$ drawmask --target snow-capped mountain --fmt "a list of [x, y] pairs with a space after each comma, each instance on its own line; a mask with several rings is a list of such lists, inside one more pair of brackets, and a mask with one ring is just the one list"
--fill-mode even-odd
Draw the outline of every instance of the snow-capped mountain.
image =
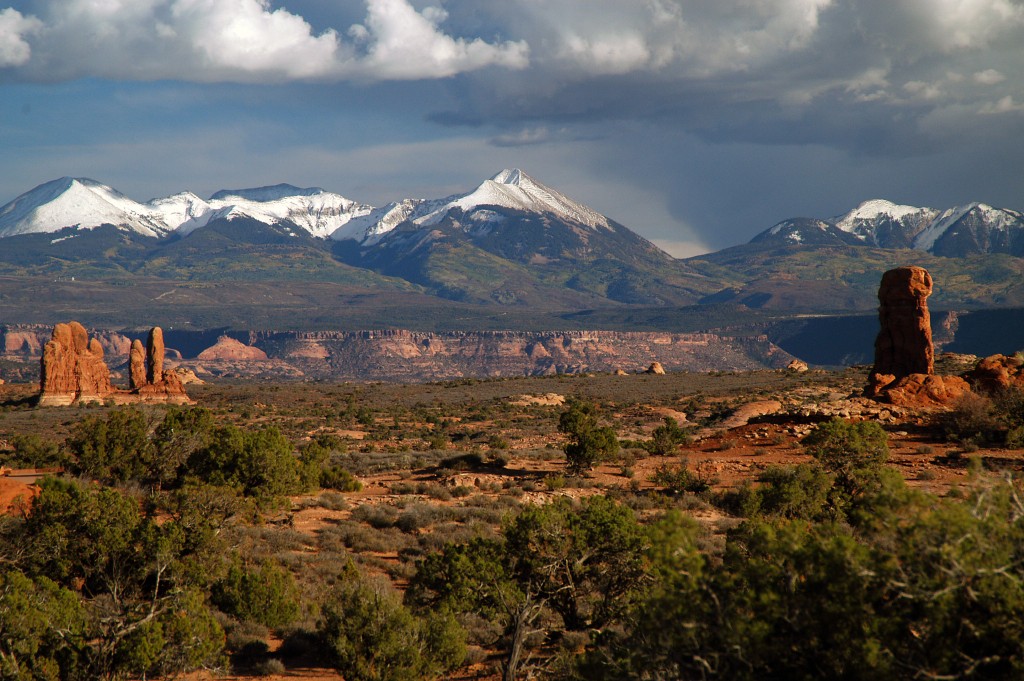
[[840, 243], [856, 244], [860, 241], [857, 236], [847, 233], [831, 222], [812, 218], [792, 218], [778, 223], [769, 229], [754, 237], [751, 243], [784, 241], [791, 244], [818, 245]]
[[149, 206], [136, 202], [110, 187], [89, 179], [64, 177], [39, 186], [0, 208], [0, 238], [23, 234], [56, 232], [66, 227], [89, 229], [105, 224], [113, 224], [152, 237], [164, 236], [173, 230]]
[[62, 178], [42, 185], [20, 196], [0, 209], [0, 238], [23, 234], [55, 232], [68, 227], [89, 229], [108, 224], [151, 237], [164, 237], [173, 233], [183, 237], [216, 219], [251, 218], [268, 225], [286, 225], [301, 229], [315, 237], [326, 238], [352, 218], [369, 213], [373, 208], [319, 188], [301, 188], [285, 185], [238, 190], [221, 190], [206, 200], [188, 191], [142, 203], [130, 199], [106, 185], [84, 178]]
[[505, 169], [484, 182], [471, 192], [436, 200], [406, 199], [375, 210], [364, 217], [355, 219], [331, 236], [336, 240], [354, 240], [367, 247], [381, 241], [385, 235], [405, 222], [422, 228], [438, 225], [454, 213], [458, 213], [465, 229], [484, 229], [503, 219], [501, 215], [510, 211], [548, 215], [588, 229], [612, 229], [611, 223], [605, 216], [534, 179], [519, 169]]
[[751, 244], [849, 244], [891, 249], [914, 249], [941, 256], [958, 257], [990, 253], [1001, 253], [1024, 257], [1024, 214], [1015, 210], [994, 208], [985, 204], [974, 203], [945, 210], [899, 205], [888, 201], [876, 199], [867, 201], [848, 213], [826, 220], [803, 218], [783, 221], [754, 237]]
[[896, 204], [885, 200], [877, 199], [866, 201], [850, 212], [832, 219], [833, 224], [841, 230], [856, 236], [859, 240], [870, 245], [886, 248], [911, 248], [916, 236], [931, 224], [939, 214], [938, 210]]

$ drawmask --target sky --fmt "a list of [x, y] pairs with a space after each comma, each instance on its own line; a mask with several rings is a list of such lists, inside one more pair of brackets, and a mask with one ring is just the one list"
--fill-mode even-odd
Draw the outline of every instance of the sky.
[[941, 209], [974, 201], [1024, 211], [1024, 0], [0, 0], [0, 205], [41, 183], [63, 176], [89, 177], [141, 201], [189, 189], [205, 197], [218, 189], [286, 183], [321, 187], [373, 206], [408, 197], [432, 198], [468, 191], [503, 168], [516, 167], [632, 229], [680, 257], [736, 245], [788, 217], [840, 215], [871, 197]]

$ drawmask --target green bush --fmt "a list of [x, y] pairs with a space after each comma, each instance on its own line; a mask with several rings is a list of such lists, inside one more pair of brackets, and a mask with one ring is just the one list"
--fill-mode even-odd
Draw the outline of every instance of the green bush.
[[66, 442], [66, 446], [71, 455], [70, 467], [76, 474], [84, 475], [108, 484], [120, 483], [130, 480], [149, 480], [154, 479], [153, 470], [157, 460], [157, 450], [149, 436], [149, 424], [145, 415], [137, 409], [119, 409], [111, 411], [105, 419], [98, 416], [87, 417], [77, 424]]
[[301, 463], [294, 454], [291, 442], [275, 427], [269, 427], [256, 431], [246, 431], [233, 426], [226, 426], [216, 429], [208, 446], [196, 452], [189, 460], [189, 470], [209, 484], [231, 486], [247, 496], [263, 501], [272, 501], [284, 495], [304, 492]]
[[659, 426], [653, 431], [651, 439], [643, 443], [643, 448], [651, 454], [664, 456], [673, 453], [679, 445], [688, 444], [692, 441], [688, 431], [679, 426], [678, 422], [673, 418], [666, 416], [663, 420], [663, 425]]
[[295, 621], [300, 611], [300, 598], [298, 588], [290, 572], [276, 565], [264, 562], [252, 567], [244, 565], [236, 555], [226, 575], [211, 587], [211, 600], [220, 610], [245, 622], [253, 622], [272, 628], [281, 628]]
[[564, 447], [567, 463], [567, 472], [571, 475], [581, 475], [591, 470], [597, 462], [615, 458], [619, 450], [619, 443], [614, 430], [609, 426], [598, 426], [596, 406], [590, 403], [573, 400], [568, 410], [560, 414], [558, 430], [569, 436], [569, 441]]
[[333, 655], [336, 667], [347, 681], [412, 681], [437, 677], [461, 664], [465, 656], [465, 634], [451, 617], [441, 614], [418, 618], [403, 605], [398, 594], [387, 581], [365, 578], [350, 566], [323, 607], [319, 631]]
[[837, 418], [817, 426], [801, 441], [810, 454], [816, 458], [826, 469], [835, 473], [845, 474], [856, 469], [878, 466], [887, 460], [889, 452], [886, 432], [877, 422], [869, 421], [855, 422]]
[[684, 461], [673, 467], [666, 465], [659, 466], [651, 477], [651, 481], [655, 484], [665, 488], [672, 493], [679, 494], [685, 493], [698, 494], [708, 491], [711, 485], [709, 481], [690, 470], [688, 464]]

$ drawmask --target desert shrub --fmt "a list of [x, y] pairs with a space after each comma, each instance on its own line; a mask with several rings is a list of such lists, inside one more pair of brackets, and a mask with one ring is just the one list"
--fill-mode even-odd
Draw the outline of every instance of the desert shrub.
[[1008, 430], [1006, 437], [1006, 446], [1013, 449], [1024, 449], [1024, 426], [1018, 426]]
[[651, 482], [665, 488], [672, 493], [679, 494], [685, 493], [698, 494], [708, 491], [711, 485], [710, 481], [701, 476], [690, 469], [687, 462], [683, 461], [674, 467], [666, 465], [659, 466], [651, 477]]
[[998, 392], [993, 399], [995, 411], [1001, 423], [1010, 429], [1024, 426], [1024, 388], [1016, 386], [1011, 386]]
[[679, 426], [678, 422], [673, 418], [666, 416], [663, 420], [663, 424], [653, 431], [651, 439], [643, 443], [643, 448], [651, 454], [664, 456], [673, 453], [678, 445], [690, 443], [691, 439], [688, 431]]
[[326, 465], [321, 469], [319, 479], [319, 486], [324, 489], [330, 489], [345, 492], [354, 492], [362, 489], [362, 483], [346, 469], [338, 465]]
[[820, 464], [801, 464], [793, 467], [771, 466], [758, 476], [759, 487], [745, 486], [739, 492], [738, 511], [746, 517], [765, 515], [786, 518], [798, 518], [821, 520], [831, 516], [828, 512], [834, 479]]
[[442, 459], [439, 463], [439, 467], [453, 471], [465, 471], [472, 470], [485, 466], [483, 456], [477, 451], [468, 453]]
[[215, 420], [211, 411], [201, 407], [171, 407], [154, 431], [153, 439], [156, 450], [156, 457], [152, 469], [154, 482], [164, 486], [173, 484], [178, 480], [187, 461], [198, 451], [208, 446], [212, 439], [215, 427]]
[[802, 441], [808, 452], [828, 470], [840, 474], [845, 474], [856, 469], [881, 465], [887, 460], [889, 452], [886, 433], [878, 423], [871, 421], [854, 422], [836, 418], [815, 427]]
[[959, 442], [970, 442], [979, 443], [993, 439], [993, 435], [999, 425], [997, 412], [993, 401], [988, 397], [974, 393], [966, 393], [953, 404], [953, 408], [948, 412], [937, 415], [938, 424], [944, 433], [947, 439]]
[[348, 507], [348, 503], [344, 496], [335, 492], [325, 492], [320, 494], [316, 501], [316, 506], [329, 510], [343, 510]]
[[656, 583], [627, 622], [622, 636], [612, 633], [579, 659], [575, 679], [659, 678], [792, 679], [1015, 678], [1024, 660], [1024, 627], [1018, 614], [1024, 605], [1021, 566], [1015, 560], [1024, 530], [1019, 521], [1019, 483], [989, 482], [967, 491], [964, 501], [904, 493], [898, 521], [854, 526], [830, 521], [787, 520], [747, 521], [728, 534], [725, 550], [716, 559], [700, 552], [695, 542], [664, 541], [672, 527], [651, 536], [650, 559]]
[[609, 426], [598, 426], [597, 407], [591, 403], [574, 400], [570, 404], [569, 409], [560, 415], [558, 429], [569, 437], [569, 441], [564, 447], [567, 463], [567, 472], [571, 475], [579, 475], [590, 471], [598, 462], [614, 458], [619, 450], [619, 443], [614, 430]]
[[149, 437], [149, 423], [145, 415], [137, 409], [118, 409], [110, 412], [106, 418], [91, 416], [84, 419], [75, 426], [65, 445], [71, 456], [70, 469], [77, 474], [85, 475], [108, 484], [119, 483], [129, 480], [143, 480], [152, 477], [151, 471], [156, 461], [156, 449]]
[[249, 668], [252, 675], [259, 677], [279, 675], [283, 674], [287, 670], [282, 661], [276, 658], [270, 658], [268, 657], [256, 663]]
[[439, 614], [419, 618], [412, 614], [402, 603], [398, 594], [388, 582], [365, 577], [349, 567], [323, 607], [319, 631], [333, 655], [336, 667], [348, 681], [402, 681], [434, 678], [459, 665], [465, 657], [465, 634], [451, 616]]
[[56, 442], [44, 439], [34, 434], [17, 434], [12, 438], [13, 454], [2, 463], [12, 467], [29, 467], [38, 468], [58, 466], [64, 463], [60, 445]]
[[232, 486], [243, 494], [261, 501], [272, 501], [284, 495], [304, 492], [300, 461], [294, 456], [291, 442], [274, 426], [255, 431], [242, 430], [234, 426], [225, 426], [216, 430], [208, 446], [198, 451], [190, 458], [188, 466], [191, 473], [211, 484]]
[[221, 610], [244, 621], [255, 622], [271, 628], [283, 627], [295, 621], [299, 613], [299, 593], [295, 581], [290, 572], [268, 562], [251, 567], [243, 564], [237, 555], [224, 578], [215, 583], [211, 589], [211, 600]]
[[393, 527], [396, 523], [400, 512], [392, 506], [388, 505], [362, 504], [354, 509], [351, 516], [354, 520], [358, 520], [378, 529]]

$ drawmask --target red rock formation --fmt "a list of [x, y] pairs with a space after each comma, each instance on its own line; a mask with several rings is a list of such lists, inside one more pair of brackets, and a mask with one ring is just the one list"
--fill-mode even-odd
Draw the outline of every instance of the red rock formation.
[[90, 342], [87, 331], [77, 321], [67, 324], [58, 324], [54, 328], [51, 340], [44, 347], [41, 363], [41, 406], [54, 406], [105, 399], [113, 392], [109, 370], [104, 362], [102, 346], [94, 339]]
[[934, 352], [932, 343], [929, 313], [926, 300], [932, 291], [932, 278], [925, 269], [918, 267], [902, 267], [888, 271], [883, 275], [878, 293], [880, 330], [875, 343], [875, 362], [868, 388], [868, 394], [874, 397], [882, 397], [890, 386], [894, 386], [901, 379], [914, 375], [932, 375], [934, 370]]
[[258, 348], [244, 344], [226, 335], [218, 338], [217, 343], [199, 353], [197, 358], [201, 360], [268, 360], [267, 354]]
[[883, 275], [878, 294], [880, 303], [879, 314], [881, 328], [875, 344], [875, 373], [893, 375], [899, 378], [917, 373], [924, 374], [933, 374], [934, 364], [930, 320], [926, 298], [932, 293], [932, 279], [927, 270], [919, 267], [901, 267], [887, 272]]
[[967, 393], [971, 391], [970, 384], [960, 376], [943, 376], [932, 374], [912, 374], [896, 380], [885, 388], [884, 395], [885, 401], [895, 405], [909, 407], [922, 407], [948, 405]]
[[146, 357], [146, 350], [139, 338], [132, 341], [129, 353], [129, 389], [135, 391], [147, 384]]
[[976, 367], [964, 375], [969, 381], [980, 389], [987, 392], [996, 392], [1013, 386], [1024, 388], [1024, 359], [1017, 356], [1007, 356], [999, 354], [983, 358]]
[[[60, 406], [83, 402], [112, 400], [117, 403], [146, 402], [154, 401], [176, 403], [190, 403], [178, 375], [163, 371], [163, 354], [162, 331], [155, 327], [150, 333], [149, 346], [144, 352], [139, 341], [133, 342], [129, 355], [130, 391], [115, 389], [110, 382], [110, 372], [104, 361], [103, 347], [97, 338], [89, 339], [88, 333], [82, 325], [76, 322], [55, 325], [51, 339], [44, 348], [42, 357], [40, 406]], [[150, 376], [158, 376], [158, 381], [146, 380]]]
[[147, 364], [147, 382], [150, 384], [157, 384], [163, 381], [164, 377], [163, 367], [165, 347], [163, 339], [162, 329], [159, 327], [153, 327], [148, 335], [146, 356]]

